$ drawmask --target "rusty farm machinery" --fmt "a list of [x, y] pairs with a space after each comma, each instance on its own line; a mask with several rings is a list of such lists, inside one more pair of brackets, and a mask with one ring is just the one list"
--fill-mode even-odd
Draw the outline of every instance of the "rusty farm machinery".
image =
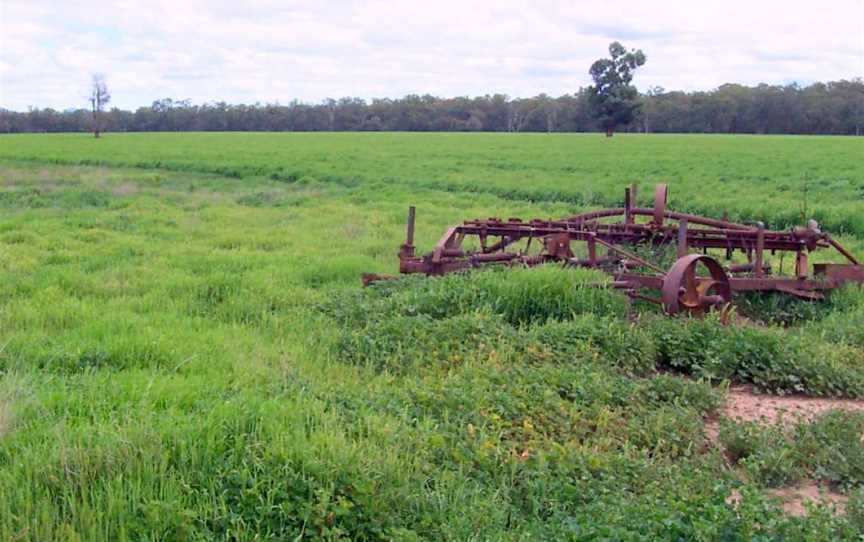
[[[399, 249], [400, 274], [439, 275], [487, 266], [533, 266], [554, 261], [566, 266], [593, 268], [607, 272], [613, 279], [604, 285], [623, 290], [631, 297], [657, 303], [669, 314], [687, 313], [700, 316], [710, 309], [730, 306], [735, 292], [775, 291], [806, 299], [822, 299], [823, 292], [850, 282], [864, 284], [864, 266], [836, 240], [821, 230], [815, 221], [786, 230], [769, 230], [761, 223], [739, 223], [674, 211], [667, 209], [667, 185], [660, 184], [655, 187], [653, 207], [636, 207], [636, 186], [626, 188], [623, 206], [586, 212], [558, 220], [475, 219], [450, 227], [430, 252], [417, 256], [414, 247], [415, 208], [409, 208], [406, 240]], [[831, 247], [844, 257], [846, 263], [808, 263], [810, 252]], [[364, 284], [393, 277], [375, 274], [363, 274]], [[786, 253], [792, 255], [791, 273], [783, 274], [783, 257]], [[661, 254], [677, 258], [668, 269], [661, 266]], [[717, 257], [723, 254], [729, 263], [722, 265]]]

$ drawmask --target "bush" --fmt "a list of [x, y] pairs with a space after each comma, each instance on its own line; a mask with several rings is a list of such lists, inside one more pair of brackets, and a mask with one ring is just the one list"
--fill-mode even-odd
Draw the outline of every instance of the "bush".
[[578, 315], [616, 316], [621, 317], [626, 316], [627, 304], [626, 297], [617, 291], [593, 286], [605, 283], [609, 280], [607, 275], [594, 271], [578, 269], [563, 269], [557, 266], [549, 265], [536, 268], [518, 268], [505, 272], [477, 273], [481, 296], [491, 307], [494, 312], [502, 314], [507, 321], [515, 325], [552, 319], [566, 320]]
[[[647, 322], [649, 332], [656, 342], [658, 349], [658, 365], [680, 372], [715, 382], [726, 380], [754, 383], [760, 389], [773, 392], [803, 392], [820, 395], [864, 397], [864, 372], [856, 366], [853, 359], [844, 358], [842, 350], [815, 343], [808, 336], [792, 335], [779, 329], [721, 325], [717, 317], [708, 317], [704, 319], [681, 319], [655, 318]], [[849, 356], [853, 358], [860, 353], [853, 351]]]
[[427, 316], [434, 319], [446, 318], [452, 315], [482, 310], [497, 314], [513, 325], [521, 325], [550, 319], [569, 319], [580, 314], [592, 314], [602, 316], [622, 316], [626, 314], [627, 302], [625, 296], [612, 290], [591, 286], [609, 280], [605, 274], [581, 269], [565, 269], [552, 265], [533, 268], [490, 269], [435, 277], [411, 276], [394, 281], [381, 281], [361, 291], [334, 291], [329, 300], [319, 304], [319, 309], [344, 324], [356, 326], [373, 319], [395, 315], [412, 316]]
[[700, 412], [705, 413], [712, 411], [719, 407], [722, 402], [722, 395], [707, 382], [687, 380], [680, 377], [668, 375], [659, 375], [643, 380], [633, 397], [633, 401], [654, 406], [661, 406], [667, 404], [690, 407]]
[[737, 295], [735, 299], [736, 306], [742, 314], [749, 318], [767, 324], [787, 327], [801, 324], [810, 321], [818, 320], [828, 314], [831, 309], [830, 303], [819, 301], [811, 301], [798, 299], [782, 292], [753, 292]]
[[655, 342], [636, 325], [617, 318], [591, 315], [580, 315], [564, 321], [550, 320], [526, 329], [520, 342], [526, 345], [526, 349], [539, 350], [550, 353], [552, 358], [566, 362], [571, 362], [578, 356], [590, 350], [605, 363], [631, 374], [645, 375], [653, 371], [655, 355]]

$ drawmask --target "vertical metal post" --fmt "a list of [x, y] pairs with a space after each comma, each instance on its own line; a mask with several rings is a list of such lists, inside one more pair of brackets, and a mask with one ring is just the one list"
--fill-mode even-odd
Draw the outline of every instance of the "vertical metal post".
[[686, 218], [681, 218], [679, 222], [677, 245], [677, 254], [679, 258], [683, 257], [688, 253], [687, 232], [688, 223]]
[[757, 237], [755, 255], [755, 277], [762, 277], [764, 274], [763, 263], [763, 259], [765, 236], [765, 225], [761, 222], [757, 222]]
[[407, 230], [406, 241], [406, 245], [413, 246], [414, 242], [415, 218], [416, 210], [414, 206], [410, 206], [408, 213]]
[[596, 251], [596, 242], [594, 237], [590, 236], [587, 240], [588, 254], [589, 261], [592, 267], [596, 265], [597, 256]]
[[632, 189], [629, 187], [625, 189], [625, 199], [624, 204], [625, 224], [633, 224], [633, 218], [631, 213], [632, 203]]
[[414, 206], [409, 207], [407, 226], [407, 230], [405, 243], [400, 246], [399, 254], [400, 262], [400, 272], [405, 273], [408, 269], [407, 265], [409, 260], [415, 257], [414, 237], [415, 217], [416, 212]]
[[806, 252], [801, 250], [800, 247], [797, 252], [796, 259], [796, 276], [799, 278], [806, 278], [808, 274], [808, 258]]

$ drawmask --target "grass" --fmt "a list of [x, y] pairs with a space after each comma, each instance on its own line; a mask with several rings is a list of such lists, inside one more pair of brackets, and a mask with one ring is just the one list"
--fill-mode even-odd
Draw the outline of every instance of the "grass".
[[[863, 292], [846, 288], [818, 307], [782, 304], [781, 317], [747, 328], [727, 328], [714, 321], [674, 321], [645, 310], [634, 323], [625, 299], [614, 291], [579, 287], [606, 277], [551, 268], [358, 286], [361, 271], [394, 272], [408, 204], [418, 204], [417, 245], [427, 250], [448, 224], [473, 216], [555, 217], [614, 201], [627, 181], [671, 180], [673, 203], [704, 210], [731, 200], [730, 211], [783, 223], [795, 221], [801, 186], [808, 185], [808, 207], [845, 232], [844, 243], [861, 252], [861, 144], [856, 139], [700, 136], [628, 137], [380, 134], [109, 134], [97, 143], [84, 136], [13, 136], [0, 139], [0, 540], [588, 539], [850, 539], [864, 532], [861, 458], [847, 451], [861, 431], [859, 419], [834, 416], [783, 434], [752, 427], [724, 427], [722, 449], [708, 443], [702, 420], [718, 406], [726, 382], [748, 382], [768, 390], [864, 397]], [[851, 495], [846, 516], [787, 517], [763, 488], [791, 482], [797, 475], [826, 480]], [[752, 317], [774, 314], [772, 299], [750, 299]], [[742, 496], [737, 508], [726, 501], [733, 489]]]
[[506, 200], [568, 203], [572, 206], [606, 206], [622, 202], [624, 186], [632, 181], [642, 183], [641, 203], [648, 205], [653, 197], [651, 189], [656, 182], [670, 183], [671, 201], [680, 211], [698, 211], [719, 216], [726, 209], [731, 218], [759, 218], [777, 227], [800, 223], [802, 209], [834, 232], [864, 234], [864, 219], [859, 211], [864, 194], [864, 165], [860, 159], [864, 146], [861, 139], [823, 136], [662, 135], [623, 135], [608, 141], [591, 134], [528, 134], [513, 138], [510, 134], [272, 133], [213, 133], [183, 134], [161, 133], [157, 134], [114, 134], [98, 142], [81, 134], [51, 135], [51, 145], [43, 145], [44, 135], [4, 136], [0, 157], [66, 164], [122, 166], [215, 174], [236, 178], [259, 176], [290, 183], [309, 179], [349, 187], [377, 185], [386, 190], [423, 188], [460, 193], [492, 194]]
[[836, 411], [825, 414], [809, 423], [799, 421], [790, 428], [780, 425], [767, 429], [752, 422], [729, 422], [722, 427], [721, 438], [733, 461], [742, 466], [753, 479], [768, 486], [780, 486], [794, 484], [806, 477], [823, 481], [846, 489], [861, 488], [864, 483], [864, 449], [860, 444], [861, 435], [864, 430], [864, 414], [857, 412], [843, 412]]

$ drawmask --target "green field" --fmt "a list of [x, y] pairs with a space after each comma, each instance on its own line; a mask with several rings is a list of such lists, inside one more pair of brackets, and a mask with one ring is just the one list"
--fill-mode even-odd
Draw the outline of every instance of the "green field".
[[49, 145], [41, 135], [21, 135], [3, 138], [0, 157], [80, 165], [126, 166], [223, 175], [238, 178], [260, 176], [292, 183], [300, 179], [349, 187], [376, 185], [385, 190], [426, 188], [438, 191], [490, 194], [509, 201], [560, 202], [578, 206], [620, 204], [624, 184], [635, 181], [649, 187], [658, 182], [668, 182], [679, 209], [719, 214], [728, 209], [732, 218], [760, 216], [770, 224], [800, 223], [801, 206], [836, 233], [853, 232], [864, 236], [864, 220], [860, 205], [864, 192], [864, 143], [858, 138], [806, 136], [688, 135], [623, 136], [608, 141], [593, 134], [526, 134], [515, 137], [511, 134], [242, 133], [170, 134], [172, 133], [115, 135], [98, 142], [79, 134], [51, 136]]
[[[716, 443], [705, 432], [731, 382], [774, 392], [864, 398], [864, 291], [846, 287], [821, 304], [756, 297], [741, 301], [753, 325], [724, 327], [716, 320], [671, 319], [640, 307], [637, 324], [621, 293], [577, 286], [603, 276], [553, 267], [409, 280], [362, 290], [361, 271], [395, 273], [407, 205], [418, 205], [417, 249], [427, 251], [448, 225], [475, 216], [561, 217], [583, 209], [620, 203], [624, 185], [638, 182], [645, 204], [655, 181], [669, 182], [671, 208], [764, 221], [777, 228], [799, 224], [805, 210], [857, 254], [864, 254], [864, 138], [823, 137], [450, 134], [181, 134], [27, 135], [0, 137], [0, 540], [551, 540], [800, 540], [864, 538], [864, 415], [837, 412], [781, 430], [723, 420]], [[842, 515], [820, 504], [804, 518], [786, 515], [769, 490], [816, 480], [849, 497]]]

